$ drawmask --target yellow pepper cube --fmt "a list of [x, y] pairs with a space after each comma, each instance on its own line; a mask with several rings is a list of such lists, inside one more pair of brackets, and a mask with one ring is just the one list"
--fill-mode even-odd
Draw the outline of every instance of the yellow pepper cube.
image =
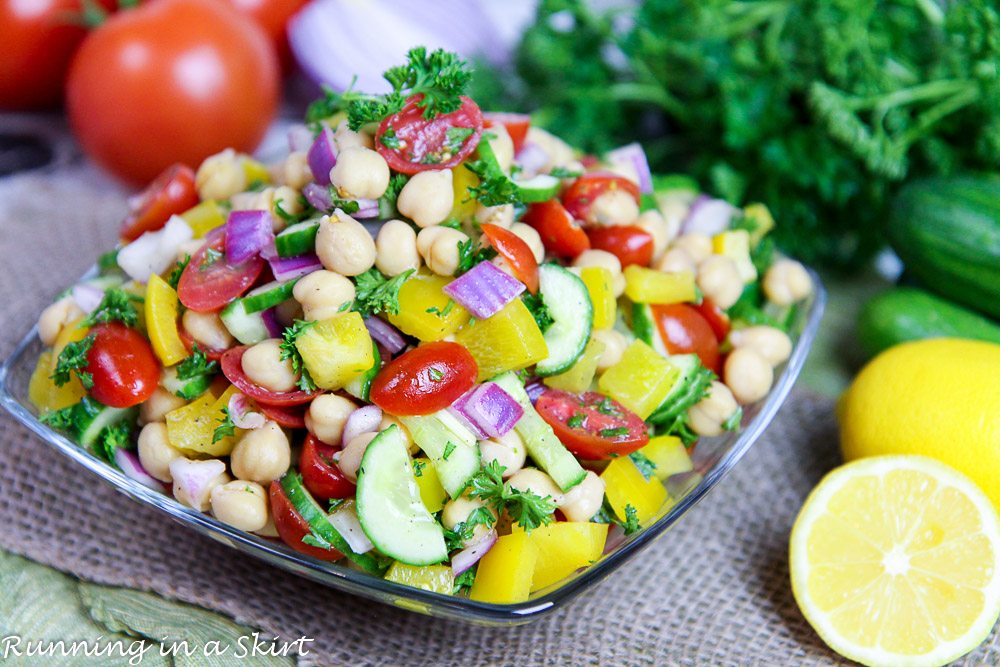
[[500, 604], [511, 604], [527, 600], [531, 590], [532, 580], [538, 557], [538, 549], [528, 533], [518, 531], [500, 537], [491, 550], [480, 560], [474, 582], [470, 592], [470, 598], [477, 601]]
[[450, 217], [462, 221], [471, 219], [476, 211], [477, 201], [470, 194], [468, 189], [479, 185], [479, 177], [462, 163], [452, 169], [452, 175], [454, 202]]
[[614, 325], [617, 315], [617, 302], [612, 287], [612, 281], [613, 277], [610, 271], [604, 267], [585, 267], [580, 272], [580, 276], [588, 291], [593, 306], [594, 316], [593, 325], [594, 329], [605, 329], [610, 328]]
[[[538, 551], [531, 588], [532, 593], [564, 579], [577, 570], [596, 562], [603, 553], [608, 531], [608, 524], [585, 522], [557, 522], [533, 529], [529, 534]], [[523, 531], [522, 527], [515, 525], [514, 532]]]
[[220, 426], [224, 417], [223, 409], [228, 407], [229, 400], [237, 391], [235, 387], [231, 386], [217, 398], [209, 390], [194, 401], [167, 414], [165, 418], [168, 440], [175, 448], [190, 454], [203, 454], [211, 456], [224, 456], [230, 454], [236, 443], [236, 436], [226, 436], [213, 442], [216, 428]]
[[157, 275], [152, 275], [147, 284], [144, 307], [147, 332], [154, 351], [164, 366], [171, 366], [180, 362], [188, 356], [188, 352], [179, 335], [177, 324], [179, 301], [176, 291], [165, 281]]
[[318, 321], [304, 330], [296, 339], [296, 347], [301, 355], [305, 366], [316, 385], [322, 389], [338, 390], [371, 368], [374, 363], [373, 344], [369, 333], [360, 314], [356, 312], [345, 312], [328, 319]]
[[591, 338], [579, 359], [565, 372], [544, 378], [543, 383], [550, 387], [574, 393], [579, 393], [589, 390], [594, 379], [598, 362], [605, 349], [605, 344], [596, 339]]
[[454, 588], [454, 575], [451, 567], [446, 565], [414, 566], [402, 563], [397, 561], [387, 570], [384, 579], [428, 591], [451, 595]]
[[415, 478], [423, 503], [429, 512], [436, 513], [442, 509], [448, 494], [440, 482], [438, 475], [429, 458], [418, 458], [413, 461]]
[[406, 280], [400, 288], [398, 297], [399, 312], [395, 314], [389, 313], [389, 321], [403, 332], [425, 342], [438, 341], [456, 332], [468, 321], [470, 316], [464, 308], [453, 301], [442, 290], [452, 279], [435, 275], [417, 274]]
[[[42, 380], [47, 380], [47, 387], [44, 410], [58, 410], [76, 404], [86, 396], [86, 391], [76, 374], [72, 374], [69, 381], [61, 386], [56, 386], [50, 376], [55, 372], [59, 356], [63, 350], [68, 344], [82, 340], [90, 333], [89, 327], [81, 326], [84, 318], [80, 318], [62, 328], [55, 342], [49, 356], [48, 372], [43, 374], [40, 360], [35, 372], [39, 376], [37, 380], [32, 376], [32, 382], [37, 382], [39, 386], [35, 389], [41, 398], [43, 385]], [[38, 405], [39, 409], [43, 409], [43, 405]]]
[[600, 391], [618, 401], [637, 414], [640, 418], [645, 419], [662, 403], [679, 378], [679, 369], [642, 341], [636, 340], [626, 349], [620, 361], [606, 371], [601, 377], [598, 384]]
[[761, 203], [752, 203], [743, 208], [743, 215], [755, 223], [755, 229], [750, 232], [750, 243], [753, 248], [775, 227], [775, 222], [772, 215], [767, 206]]
[[731, 230], [713, 236], [713, 253], [728, 257], [733, 260], [744, 283], [752, 282], [758, 275], [750, 256], [750, 234], [745, 230]]
[[637, 451], [654, 463], [656, 467], [655, 476], [662, 481], [674, 474], [689, 472], [693, 470], [693, 464], [686, 448], [679, 437], [666, 435], [652, 438], [644, 447]]
[[616, 515], [623, 521], [627, 518], [627, 506], [632, 506], [635, 510], [637, 518], [640, 524], [647, 522], [658, 514], [668, 499], [668, 494], [662, 483], [655, 477], [647, 480], [628, 456], [612, 460], [601, 475], [606, 485], [605, 494]]
[[52, 352], [47, 350], [40, 354], [33, 372], [29, 381], [29, 399], [41, 413], [51, 410], [50, 402], [51, 390], [55, 388], [50, 376], [51, 372]]
[[226, 223], [226, 215], [224, 210], [216, 200], [206, 200], [179, 215], [191, 227], [195, 239], [203, 238], [208, 232]]
[[249, 157], [243, 156], [243, 168], [248, 186], [257, 183], [269, 183], [271, 179], [267, 167], [260, 162]]
[[669, 304], [687, 302], [694, 302], [696, 298], [695, 277], [692, 272], [686, 271], [667, 273], [630, 264], [624, 271], [626, 282], [625, 295], [634, 302], [652, 304]]
[[523, 369], [546, 358], [549, 353], [543, 335], [529, 310], [520, 299], [515, 299], [497, 313], [487, 319], [478, 321], [458, 332], [455, 341], [466, 347], [477, 362], [479, 372], [478, 381], [489, 379], [507, 371]]

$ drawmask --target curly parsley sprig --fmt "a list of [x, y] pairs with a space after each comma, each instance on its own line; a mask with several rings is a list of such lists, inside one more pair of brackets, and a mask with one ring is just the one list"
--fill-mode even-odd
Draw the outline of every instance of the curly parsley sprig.
[[281, 361], [291, 360], [293, 371], [299, 374], [298, 386], [300, 390], [309, 392], [317, 390], [317, 386], [313, 380], [296, 345], [297, 338], [307, 329], [316, 323], [298, 320], [284, 330], [280, 346], [280, 357]]
[[57, 386], [62, 386], [69, 382], [73, 373], [77, 375], [85, 389], [90, 389], [94, 386], [93, 375], [85, 369], [89, 366], [88, 356], [96, 337], [95, 333], [91, 333], [81, 340], [69, 343], [60, 352], [55, 369], [50, 377]]
[[523, 491], [512, 487], [509, 482], [503, 482], [502, 474], [506, 468], [494, 460], [485, 465], [479, 473], [472, 478], [470, 497], [482, 499], [497, 511], [506, 511], [515, 522], [529, 531], [542, 525], [547, 525], [554, 520], [553, 516], [556, 506], [550, 496], [542, 497], [529, 491]]
[[143, 298], [118, 288], [112, 288], [107, 290], [97, 308], [80, 324], [81, 328], [114, 321], [119, 321], [130, 327], [135, 327], [138, 323], [138, 312], [133, 302], [141, 302]]

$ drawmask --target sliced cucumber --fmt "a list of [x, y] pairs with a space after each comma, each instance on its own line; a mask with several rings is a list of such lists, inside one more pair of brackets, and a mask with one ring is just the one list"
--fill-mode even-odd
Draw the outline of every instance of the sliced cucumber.
[[243, 299], [237, 299], [225, 307], [220, 314], [220, 318], [227, 329], [240, 343], [248, 345], [256, 344], [270, 337], [261, 312], [247, 313]]
[[441, 563], [448, 558], [443, 529], [423, 504], [413, 471], [412, 463], [400, 429], [394, 425], [379, 433], [366, 449], [358, 472], [356, 501], [359, 520], [365, 533], [379, 551], [405, 564], [420, 566]]
[[543, 264], [539, 269], [539, 291], [553, 319], [552, 325], [545, 331], [544, 336], [548, 349], [548, 357], [536, 364], [536, 373], [541, 376], [555, 375], [566, 371], [582, 354], [591, 334], [593, 322], [593, 306], [586, 286], [580, 278], [568, 270], [556, 264]]
[[307, 220], [289, 226], [275, 236], [275, 248], [279, 257], [294, 257], [313, 252], [315, 248], [315, 241], [319, 227], [319, 220]]
[[517, 401], [524, 410], [524, 414], [515, 426], [515, 430], [524, 441], [527, 452], [534, 462], [551, 477], [562, 490], [566, 491], [580, 483], [584, 478], [586, 473], [572, 453], [568, 451], [555, 434], [551, 427], [536, 412], [523, 386], [512, 371], [492, 379]]
[[641, 340], [649, 345], [661, 355], [668, 358], [670, 355], [663, 342], [652, 314], [652, 308], [649, 304], [634, 303], [632, 309], [632, 329], [637, 339]]
[[86, 396], [74, 409], [74, 420], [77, 429], [78, 443], [93, 454], [95, 445], [102, 431], [109, 426], [113, 426], [125, 420], [135, 420], [138, 412], [138, 407], [122, 408], [115, 408], [104, 405]]
[[374, 361], [373, 366], [367, 371], [344, 386], [344, 391], [358, 399], [368, 402], [369, 398], [371, 384], [374, 378], [381, 369], [381, 358], [377, 344], [372, 343]]
[[186, 400], [193, 400], [204, 393], [209, 387], [213, 379], [212, 374], [207, 374], [197, 375], [191, 378], [183, 380], [179, 378], [176, 366], [164, 369], [159, 383], [168, 391], [177, 396]]
[[704, 397], [714, 377], [713, 373], [704, 367], [696, 354], [687, 354], [683, 355], [669, 355], [668, 360], [681, 371], [670, 392], [665, 398], [657, 409], [647, 418], [648, 422], [660, 426], [670, 426], [679, 418], [683, 417], [692, 406]]
[[481, 466], [480, 451], [474, 434], [453, 415], [445, 410], [425, 416], [402, 416], [398, 417], [402, 424], [406, 427], [414, 441], [429, 457], [443, 487], [453, 499], [458, 497], [468, 486], [473, 476], [479, 472]]
[[298, 280], [296, 279], [283, 282], [274, 281], [252, 290], [240, 299], [243, 303], [244, 311], [249, 314], [259, 312], [276, 306], [293, 297], [293, 289]]
[[528, 203], [533, 203], [546, 201], [551, 199], [556, 196], [561, 185], [561, 181], [553, 176], [546, 174], [540, 174], [524, 181], [512, 180], [517, 187], [518, 192], [523, 202]]

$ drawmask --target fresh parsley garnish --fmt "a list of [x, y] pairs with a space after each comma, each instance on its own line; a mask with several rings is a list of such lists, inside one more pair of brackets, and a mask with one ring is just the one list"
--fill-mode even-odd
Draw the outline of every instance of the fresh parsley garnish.
[[444, 449], [442, 456], [443, 460], [448, 460], [451, 454], [455, 451], [457, 447], [450, 441], [448, 441]]
[[470, 197], [485, 206], [498, 206], [506, 204], [521, 204], [520, 193], [516, 185], [500, 169], [495, 161], [480, 160], [464, 162], [465, 167], [478, 176], [480, 181], [478, 185], [467, 187]]
[[107, 290], [98, 306], [80, 325], [80, 327], [88, 327], [100, 323], [107, 323], [113, 321], [119, 321], [130, 327], [135, 327], [138, 323], [138, 312], [132, 302], [142, 300], [137, 296], [129, 293], [124, 290], [116, 288], [112, 288]]
[[444, 377], [444, 373], [439, 369], [437, 367], [431, 366], [428, 371], [430, 377], [432, 381], [436, 382], [440, 382]]
[[235, 435], [235, 426], [229, 413], [228, 408], [222, 408], [221, 412], [223, 416], [218, 420], [220, 425], [215, 428], [213, 432], [212, 442], [213, 444], [227, 437]]
[[444, 308], [440, 309], [436, 306], [425, 309], [425, 312], [431, 314], [435, 314], [442, 318], [447, 317], [456, 305], [454, 299], [449, 299]]
[[428, 53], [426, 47], [421, 46], [411, 49], [407, 54], [407, 64], [388, 69], [383, 75], [393, 88], [393, 94], [404, 97], [423, 95], [416, 104], [424, 110], [424, 119], [433, 119], [439, 114], [446, 114], [458, 110], [462, 104], [462, 96], [471, 78], [466, 62], [453, 53], [438, 49]]
[[568, 427], [574, 429], [583, 426], [586, 420], [586, 416], [582, 413], [576, 413], [568, 419], [566, 423]]
[[358, 201], [341, 197], [335, 185], [330, 185], [328, 189], [331, 203], [327, 211], [332, 212], [338, 209], [349, 215], [356, 213], [360, 207]]
[[657, 466], [653, 461], [639, 451], [636, 451], [629, 454], [629, 457], [646, 480], [650, 480], [655, 474]]
[[453, 594], [458, 595], [466, 590], [471, 588], [474, 582], [477, 569], [475, 565], [454, 579], [454, 585]]
[[177, 376], [179, 380], [189, 380], [200, 376], [213, 375], [218, 369], [218, 362], [208, 360], [206, 355], [200, 348], [196, 342], [193, 346], [192, 355], [181, 361], [177, 366]]
[[286, 211], [284, 207], [284, 200], [280, 198], [275, 199], [273, 203], [273, 209], [274, 213], [289, 225], [298, 223], [312, 216], [315, 210], [303, 196], [299, 195], [299, 204], [304, 204], [301, 211], [296, 214]]
[[721, 427], [726, 431], [737, 431], [740, 427], [743, 415], [743, 410], [740, 406], [734, 413], [721, 424]]
[[556, 166], [548, 172], [550, 176], [561, 179], [570, 178], [576, 178], [582, 175], [583, 171], [571, 170], [562, 166]]
[[167, 281], [170, 286], [175, 290], [178, 288], [179, 282], [184, 271], [189, 264], [192, 258], [191, 254], [186, 254], [185, 257], [177, 262], [174, 268], [169, 275]]
[[449, 127], [446, 132], [446, 138], [444, 148], [447, 152], [454, 153], [458, 152], [467, 139], [475, 132], [475, 129], [470, 127]]
[[605, 428], [600, 430], [599, 433], [601, 437], [608, 438], [615, 438], [628, 435], [629, 431], [627, 427], [621, 426], [623, 427]]
[[84, 388], [88, 390], [93, 387], [93, 374], [85, 370], [89, 366], [88, 356], [96, 337], [95, 333], [91, 333], [81, 340], [69, 343], [60, 352], [54, 372], [50, 377], [57, 386], [62, 386], [70, 381], [72, 373], [76, 373]]
[[39, 419], [43, 423], [56, 429], [68, 432], [73, 432], [77, 429], [76, 405], [71, 405], [58, 410], [47, 412], [41, 415]]
[[131, 422], [124, 421], [106, 427], [101, 431], [95, 444], [95, 453], [102, 457], [109, 462], [115, 463], [115, 450], [129, 447], [132, 430]]
[[625, 509], [626, 519], [622, 525], [626, 535], [630, 535], [640, 530], [641, 527], [638, 518], [636, 508], [630, 504], [626, 504]]
[[300, 390], [308, 392], [315, 391], [317, 387], [310, 374], [295, 343], [301, 333], [316, 323], [299, 320], [296, 320], [293, 324], [285, 329], [282, 335], [282, 341], [279, 346], [280, 347], [280, 361], [291, 360], [293, 371], [299, 375], [298, 386]]
[[554, 322], [551, 312], [545, 303], [541, 293], [533, 294], [526, 292], [521, 295], [522, 301], [532, 315], [540, 330], [543, 334], [551, 327]]
[[495, 524], [496, 518], [491, 510], [484, 506], [480, 506], [473, 510], [464, 521], [458, 524], [451, 530], [445, 530], [445, 535], [446, 545], [449, 551], [463, 548], [474, 536], [475, 528], [480, 525], [484, 525], [490, 528]]
[[399, 194], [409, 179], [407, 175], [399, 173], [391, 175], [388, 187], [385, 192], [378, 200], [379, 212], [380, 219], [391, 219], [399, 215], [396, 205]]
[[367, 317], [383, 312], [394, 314], [399, 312], [398, 294], [402, 285], [415, 271], [410, 269], [390, 279], [374, 267], [355, 277], [356, 294], [353, 308], [363, 316]]
[[100, 256], [97, 263], [99, 274], [104, 275], [119, 270], [119, 267], [117, 262], [120, 249], [117, 248], [105, 253]]
[[521, 491], [510, 486], [509, 482], [505, 483], [501, 477], [505, 468], [494, 460], [484, 466], [472, 479], [470, 497], [481, 499], [498, 511], [506, 510], [514, 521], [529, 531], [552, 522], [556, 506], [550, 496], [542, 497], [528, 491]]
[[459, 262], [455, 274], [457, 276], [464, 274], [478, 264], [484, 261], [488, 261], [494, 258], [497, 254], [496, 250], [489, 246], [483, 247], [471, 239], [458, 242]]
[[403, 141], [397, 137], [395, 130], [390, 125], [382, 134], [380, 138], [380, 142], [389, 149], [397, 150], [403, 147]]
[[214, 265], [224, 257], [224, 254], [214, 248], [209, 247], [205, 251], [204, 260], [198, 269], [203, 271]]
[[423, 471], [426, 465], [426, 462], [414, 459], [412, 463], [415, 477], [423, 477]]
[[611, 416], [618, 416], [620, 413], [613, 401], [610, 397], [604, 397], [596, 407], [597, 410], [603, 414]]

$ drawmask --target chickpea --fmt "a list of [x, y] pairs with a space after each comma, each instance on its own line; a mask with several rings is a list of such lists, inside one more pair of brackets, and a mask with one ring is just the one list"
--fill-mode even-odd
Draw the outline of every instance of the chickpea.
[[426, 264], [431, 271], [438, 275], [445, 276], [452, 276], [458, 267], [460, 257], [458, 245], [468, 240], [468, 236], [461, 232], [450, 228], [445, 228], [442, 232], [437, 235], [424, 258]]
[[514, 158], [514, 145], [512, 139], [504, 126], [500, 124], [495, 124], [483, 133], [488, 132], [494, 134], [495, 138], [489, 139], [488, 142], [493, 151], [500, 169], [505, 173], [509, 174]]
[[771, 365], [757, 352], [750, 348], [736, 348], [728, 355], [724, 367], [724, 380], [738, 402], [742, 404], [752, 403], [764, 397], [770, 389], [773, 381], [773, 371]]
[[515, 214], [513, 205], [507, 204], [496, 206], [485, 206], [479, 204], [474, 215], [475, 220], [480, 226], [484, 224], [493, 224], [505, 228], [509, 228], [513, 225]]
[[340, 152], [337, 157], [337, 162], [330, 172], [330, 180], [342, 197], [376, 199], [382, 196], [388, 187], [390, 175], [389, 167], [384, 158], [374, 150], [361, 146], [351, 146]]
[[401, 274], [410, 269], [417, 269], [421, 266], [422, 260], [417, 248], [417, 235], [411, 226], [402, 220], [390, 220], [384, 224], [379, 231], [375, 242], [376, 248], [376, 256], [375, 265], [382, 273], [388, 276], [395, 276]]
[[231, 210], [235, 211], [252, 210], [264, 210], [263, 206], [259, 205], [261, 191], [246, 191], [233, 194], [230, 199]]
[[[485, 506], [496, 520], [498, 514], [480, 499], [461, 496], [446, 503], [442, 511], [441, 518], [442, 523], [447, 529], [452, 530], [469, 519], [472, 513]], [[468, 540], [463, 541], [463, 546], [468, 546], [482, 539], [491, 529], [487, 525], [480, 523], [474, 527], [472, 535]]]
[[634, 224], [636, 226], [650, 234], [653, 240], [653, 261], [659, 259], [666, 251], [667, 246], [673, 237], [671, 230], [667, 222], [658, 210], [652, 209], [640, 214]]
[[556, 506], [561, 506], [565, 500], [564, 494], [548, 474], [536, 468], [526, 467], [519, 471], [508, 480], [511, 487], [522, 491], [533, 493], [543, 498], [550, 497]]
[[736, 303], [743, 291], [744, 285], [735, 262], [731, 258], [721, 255], [712, 255], [699, 264], [696, 278], [698, 286], [706, 297], [710, 298], [718, 307], [725, 309]]
[[247, 178], [243, 164], [243, 156], [238, 154], [231, 147], [209, 157], [201, 163], [196, 173], [195, 182], [199, 196], [202, 200], [211, 199], [223, 200], [245, 190], [247, 185]]
[[362, 224], [343, 212], [338, 212], [333, 215], [321, 218], [316, 239], [316, 252], [324, 268], [348, 276], [355, 276], [365, 272], [374, 265], [377, 253], [374, 239]]
[[445, 221], [451, 212], [454, 202], [453, 178], [451, 170], [431, 170], [419, 172], [410, 178], [401, 190], [397, 202], [398, 210], [422, 228], [433, 226]]
[[85, 315], [84, 311], [79, 307], [71, 296], [66, 296], [45, 308], [40, 315], [38, 322], [38, 335], [45, 346], [52, 346], [64, 328]]
[[186, 310], [182, 317], [183, 328], [190, 337], [203, 349], [216, 350], [224, 350], [232, 346], [235, 340], [222, 321], [218, 314], [213, 312], [202, 313], [191, 310]]
[[627, 337], [620, 332], [614, 329], [602, 329], [592, 331], [591, 337], [604, 344], [604, 350], [598, 360], [596, 368], [598, 373], [602, 373], [619, 362], [629, 344]]
[[341, 274], [326, 270], [317, 270], [301, 278], [293, 288], [293, 295], [296, 301], [301, 304], [304, 318], [308, 321], [314, 321], [326, 319], [333, 317], [339, 313], [344, 305], [353, 302], [356, 292], [353, 282]]
[[149, 475], [163, 482], [169, 482], [173, 480], [170, 470], [170, 462], [183, 457], [182, 453], [170, 444], [165, 423], [161, 422], [153, 422], [145, 425], [140, 432], [138, 439], [138, 454], [140, 462]]
[[371, 442], [379, 434], [372, 432], [360, 434], [356, 436], [348, 443], [347, 443], [339, 454], [338, 464], [343, 474], [352, 481], [356, 481], [359, 469], [365, 452], [368, 446]]
[[586, 475], [580, 483], [566, 492], [563, 503], [558, 506], [569, 521], [585, 522], [590, 520], [601, 508], [603, 501], [606, 486], [604, 480], [593, 471], [587, 471]]
[[787, 334], [778, 328], [760, 325], [739, 329], [732, 330], [729, 334], [728, 340], [734, 348], [746, 347], [754, 350], [773, 366], [776, 366], [789, 358], [792, 347], [791, 341]]
[[144, 425], [156, 422], [160, 422], [164, 420], [167, 413], [171, 412], [187, 404], [186, 400], [179, 397], [162, 387], [157, 387], [149, 398], [140, 405], [139, 418], [139, 423]]
[[293, 298], [285, 301], [275, 306], [275, 315], [278, 322], [285, 327], [292, 325], [297, 320], [304, 320], [305, 316], [303, 308], [298, 301]]
[[241, 530], [252, 532], [260, 530], [266, 526], [269, 517], [267, 495], [262, 487], [254, 482], [235, 480], [212, 488], [210, 502], [213, 515], [222, 522]]
[[340, 446], [344, 428], [349, 417], [358, 407], [355, 403], [348, 399], [335, 394], [322, 394], [311, 402], [306, 414], [305, 419], [307, 429], [323, 442], [329, 445]]
[[344, 120], [339, 123], [334, 132], [334, 144], [336, 145], [338, 152], [344, 151], [349, 148], [360, 147], [371, 149], [374, 147], [373, 137], [365, 132], [358, 132], [350, 129], [348, 121]]
[[592, 250], [583, 251], [573, 262], [573, 266], [579, 268], [584, 268], [590, 266], [598, 266], [606, 268], [611, 272], [612, 278], [612, 288], [616, 297], [620, 296], [624, 293], [625, 285], [625, 280], [620, 261], [616, 256], [609, 252], [601, 250]]
[[503, 478], [511, 477], [523, 468], [526, 458], [526, 448], [521, 438], [516, 431], [512, 430], [500, 437], [479, 441], [479, 447], [483, 465], [495, 460], [504, 469], [502, 474]]
[[527, 224], [522, 222], [516, 222], [511, 225], [510, 230], [517, 236], [525, 242], [531, 250], [537, 262], [541, 264], [545, 256], [545, 249], [539, 233], [534, 228]]
[[280, 176], [278, 180], [288, 186], [297, 190], [301, 190], [306, 185], [315, 179], [308, 164], [308, 155], [307, 151], [294, 151], [287, 156], [281, 166]]
[[267, 339], [247, 349], [242, 358], [242, 369], [249, 379], [260, 386], [274, 392], [281, 392], [292, 391], [296, 386], [300, 375], [295, 372], [290, 359], [281, 360], [280, 339]]
[[407, 428], [395, 417], [384, 413], [382, 419], [378, 428], [378, 432], [386, 430], [393, 425], [397, 427], [410, 453], [414, 454], [418, 452], [419, 448], [413, 440]]
[[739, 408], [736, 400], [729, 388], [721, 382], [713, 381], [707, 396], [689, 409], [688, 420], [693, 431], [699, 435], [711, 437], [719, 435], [723, 432], [723, 425]]
[[247, 431], [238, 441], [231, 454], [230, 465], [235, 476], [242, 480], [254, 481], [263, 485], [281, 477], [288, 469], [291, 463], [291, 450], [288, 438], [279, 425], [273, 421], [269, 420], [260, 428]]
[[665, 222], [668, 235], [669, 241], [673, 241], [678, 236], [681, 226], [688, 215], [690, 209], [690, 205], [679, 197], [669, 197], [664, 200], [659, 202], [659, 210]]
[[631, 194], [621, 189], [616, 189], [607, 191], [596, 197], [586, 213], [585, 222], [592, 226], [604, 226], [631, 225], [639, 218], [639, 208]]
[[556, 167], [565, 167], [575, 161], [575, 152], [566, 142], [543, 129], [535, 126], [531, 126], [526, 136], [526, 143], [533, 143], [539, 146], [548, 156], [548, 161], [540, 171], [547, 172]]
[[672, 248], [682, 248], [687, 251], [696, 264], [699, 264], [713, 254], [713, 244], [711, 239], [707, 235], [696, 233], [688, 233], [680, 236], [675, 239], [671, 245]]
[[763, 279], [762, 286], [769, 301], [781, 306], [788, 306], [807, 297], [812, 291], [812, 282], [808, 273], [802, 264], [794, 260], [788, 259], [779, 259], [770, 266]]
[[666, 251], [658, 261], [654, 263], [654, 268], [660, 271], [669, 273], [690, 272], [693, 274], [696, 272], [696, 265], [694, 259], [687, 250], [681, 247], [672, 247]]
[[[227, 475], [225, 463], [219, 459], [201, 460], [190, 460], [181, 456], [170, 463], [170, 473], [173, 479], [172, 491], [176, 500], [182, 504], [203, 512], [210, 507], [210, 496], [212, 489], [231, 480], [231, 476]], [[212, 475], [207, 483], [199, 487], [197, 496], [189, 496], [189, 491], [180, 481], [189, 475], [193, 475], [199, 477]]]
[[433, 244], [441, 234], [450, 228], [438, 225], [421, 229], [417, 234], [416, 243], [418, 252], [421, 257], [425, 258], [429, 255], [430, 249]]

